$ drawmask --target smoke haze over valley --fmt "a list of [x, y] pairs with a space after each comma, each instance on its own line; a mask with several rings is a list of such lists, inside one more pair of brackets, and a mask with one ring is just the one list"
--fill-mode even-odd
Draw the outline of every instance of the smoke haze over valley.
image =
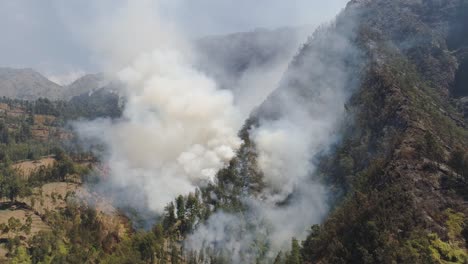
[[[347, 17], [346, 29], [324, 29], [318, 32], [302, 47], [313, 30], [307, 27], [298, 29], [287, 28], [270, 32], [259, 31], [248, 34], [227, 36], [226, 40], [213, 38], [203, 39], [195, 46], [160, 13], [161, 6], [149, 1], [128, 2], [117, 14], [111, 15], [97, 26], [96, 49], [106, 55], [105, 67], [112, 71], [137, 58], [117, 73], [117, 79], [124, 84], [121, 93], [127, 102], [120, 120], [100, 120], [75, 124], [79, 137], [104, 144], [105, 150], [101, 160], [110, 168], [110, 179], [97, 188], [105, 194], [110, 192], [118, 204], [162, 214], [167, 204], [176, 197], [216, 183], [216, 172], [228, 166], [244, 142], [237, 134], [254, 109], [263, 104], [275, 103], [275, 111], [260, 107], [260, 112], [279, 112], [278, 118], [270, 119], [258, 115], [258, 125], [249, 131], [251, 141], [256, 147], [258, 169], [264, 176], [264, 191], [256, 195], [244, 194], [247, 219], [232, 220], [243, 216], [236, 214], [227, 214], [221, 210], [209, 219], [202, 229], [189, 237], [188, 247], [197, 251], [216, 245], [214, 250], [226, 250], [234, 263], [253, 262], [259, 253], [243, 246], [253, 244], [255, 236], [244, 238], [244, 232], [264, 232], [265, 242], [271, 246], [268, 258], [274, 258], [275, 253], [288, 247], [291, 236], [301, 237], [311, 224], [318, 224], [327, 212], [327, 190], [316, 176], [313, 160], [319, 154], [327, 151], [338, 138], [339, 124], [344, 116], [344, 105], [357, 81], [351, 79], [351, 69], [359, 64], [358, 51], [350, 45], [353, 19]], [[302, 213], [307, 205], [311, 213], [284, 226], [287, 216]], [[309, 93], [308, 99], [318, 98], [308, 109], [298, 96], [300, 92]], [[298, 52], [301, 59], [304, 66], [296, 67], [293, 60]], [[239, 234], [223, 233], [230, 228], [245, 230]], [[333, 70], [332, 79], [317, 78]], [[272, 95], [273, 99], [266, 99], [279, 85], [283, 86]], [[240, 223], [253, 226], [248, 228], [236, 227]], [[300, 76], [311, 75], [307, 83]], [[352, 66], [342, 64], [349, 60]], [[322, 43], [335, 43], [331, 47]], [[281, 40], [286, 42], [273, 41], [275, 37]]]
[[468, 263], [468, 202], [468, 83], [465, 77], [467, 60], [468, 1], [399, 0], [303, 1], [151, 0], [43, 1], [20, 0], [0, 3], [0, 24], [5, 36], [0, 43], [0, 175], [0, 259], [13, 263], [209, 263], [269, 263], [288, 264], [313, 263]]

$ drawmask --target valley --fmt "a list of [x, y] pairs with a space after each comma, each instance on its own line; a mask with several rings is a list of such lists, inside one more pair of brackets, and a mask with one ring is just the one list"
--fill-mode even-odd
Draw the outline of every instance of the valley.
[[32, 69], [0, 68], [0, 253], [0, 263], [198, 264], [239, 263], [309, 264], [348, 263], [468, 263], [468, 122], [467, 39], [468, 2], [463, 0], [351, 0], [332, 21], [316, 27], [302, 26], [203, 37], [192, 40], [165, 23], [168, 17], [156, 15], [149, 1], [129, 2], [111, 17], [104, 16], [104, 30], [99, 32], [99, 50], [107, 57], [113, 73], [86, 74], [68, 85], [57, 85]]

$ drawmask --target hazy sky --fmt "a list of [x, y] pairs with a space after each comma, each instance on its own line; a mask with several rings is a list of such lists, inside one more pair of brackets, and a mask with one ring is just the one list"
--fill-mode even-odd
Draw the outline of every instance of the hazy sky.
[[[0, 55], [2, 59], [0, 66], [19, 67], [32, 67], [48, 75], [60, 75], [71, 74], [70, 78], [77, 74], [100, 71], [93, 61], [93, 54], [80, 32], [85, 31], [87, 27], [92, 27], [92, 21], [98, 20], [103, 11], [110, 14], [122, 7], [121, 3], [126, 0], [0, 0], [0, 29], [2, 33], [0, 40]], [[331, 20], [346, 4], [347, 0], [197, 0], [159, 0], [160, 12], [166, 20], [176, 25], [187, 34], [193, 37], [242, 31], [247, 31], [258, 27], [273, 28], [286, 26], [310, 24], [315, 25]]]

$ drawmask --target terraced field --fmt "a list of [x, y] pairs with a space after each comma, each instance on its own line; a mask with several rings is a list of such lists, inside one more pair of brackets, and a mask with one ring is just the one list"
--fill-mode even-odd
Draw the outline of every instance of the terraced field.
[[[50, 231], [51, 229], [35, 212], [29, 209], [25, 208], [18, 208], [14, 206], [8, 209], [0, 210], [0, 225], [8, 225], [10, 219], [15, 219], [19, 220], [21, 225], [25, 225], [28, 218], [30, 217], [32, 221], [31, 224], [30, 232], [22, 231], [13, 232], [11, 231], [7, 233], [0, 232], [0, 241], [5, 241], [6, 239], [10, 239], [17, 235], [20, 237], [21, 241], [25, 242], [27, 240], [37, 234], [41, 231]], [[0, 246], [0, 263], [5, 263], [6, 259], [7, 249], [5, 248], [5, 244], [1, 243]]]
[[46, 157], [41, 159], [32, 161], [23, 161], [12, 165], [12, 168], [18, 171], [18, 173], [22, 179], [27, 179], [31, 176], [30, 175], [37, 171], [42, 167], [46, 167], [44, 168], [50, 167], [54, 165], [56, 161], [53, 157]]

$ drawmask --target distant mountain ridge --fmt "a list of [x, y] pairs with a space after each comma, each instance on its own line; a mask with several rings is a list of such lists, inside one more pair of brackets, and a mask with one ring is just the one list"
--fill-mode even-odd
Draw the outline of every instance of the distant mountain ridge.
[[4, 68], [0, 68], [0, 96], [26, 100], [33, 100], [43, 96], [52, 99], [60, 99], [63, 92], [63, 87], [51, 81], [36, 71], [30, 68], [22, 69]]
[[50, 80], [38, 72], [30, 68], [20, 69], [16, 69], [4, 67], [0, 67], [0, 97], [5, 97], [24, 100], [35, 100], [39, 98], [47, 98], [53, 100], [68, 100], [74, 97], [106, 86], [107, 84], [104, 74], [88, 74], [81, 77], [69, 85], [62, 86]]
[[87, 74], [81, 77], [70, 84], [66, 86], [66, 90], [65, 90], [63, 95], [65, 99], [70, 99], [77, 96], [88, 93], [91, 91], [101, 88], [109, 84], [109, 81], [107, 81], [105, 75], [102, 73], [98, 73], [96, 74]]
[[[247, 70], [254, 68], [260, 68], [278, 64], [283, 60], [291, 58], [297, 50], [299, 44], [312, 30], [308, 27], [299, 27], [295, 28], [282, 28], [273, 30], [259, 29], [249, 32], [245, 32], [215, 36], [210, 36], [199, 39], [194, 44], [197, 56], [194, 66], [206, 73], [218, 83], [222, 89], [234, 89]], [[22, 69], [0, 68], [0, 97], [3, 96], [16, 99], [33, 100], [43, 97], [54, 100], [68, 100], [103, 88], [113, 90], [115, 84], [102, 73], [84, 75], [68, 85], [60, 85], [51, 81], [33, 69]]]
[[196, 62], [198, 67], [217, 81], [221, 88], [226, 89], [232, 89], [242, 77], [248, 69], [262, 68], [281, 63], [283, 60], [289, 62], [298, 50], [300, 44], [305, 43], [306, 39], [314, 30], [309, 26], [303, 26], [301, 27], [287, 27], [271, 30], [263, 29], [259, 29], [249, 32], [236, 33], [225, 35], [213, 36], [209, 36], [202, 38], [195, 42], [195, 47], [198, 57]]

